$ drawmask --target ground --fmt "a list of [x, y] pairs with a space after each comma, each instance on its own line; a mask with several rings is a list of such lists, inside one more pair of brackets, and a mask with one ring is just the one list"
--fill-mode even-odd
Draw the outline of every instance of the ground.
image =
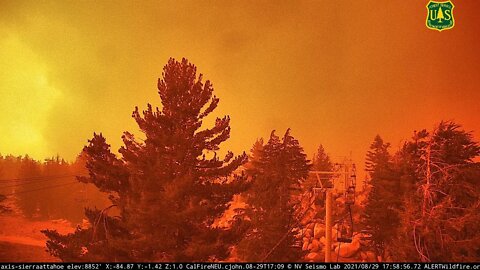
[[74, 226], [68, 222], [64, 220], [34, 221], [28, 220], [17, 213], [10, 213], [8, 214], [0, 215], [0, 262], [55, 262], [60, 261], [56, 258], [51, 256], [46, 250], [45, 244], [47, 239], [40, 231], [46, 229], [55, 229], [62, 233], [68, 233], [74, 231]]

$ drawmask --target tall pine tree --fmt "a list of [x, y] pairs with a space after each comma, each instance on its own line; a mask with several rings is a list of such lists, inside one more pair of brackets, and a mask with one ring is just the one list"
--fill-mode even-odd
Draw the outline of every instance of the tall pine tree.
[[480, 194], [478, 187], [480, 176], [480, 164], [475, 161], [480, 156], [480, 147], [473, 139], [472, 134], [462, 129], [460, 125], [453, 122], [442, 122], [430, 133], [424, 130], [415, 134], [411, 141], [406, 143], [401, 151], [405, 169], [401, 172], [407, 178], [412, 179], [413, 185], [409, 185], [410, 191], [405, 193], [405, 208], [401, 216], [401, 226], [396, 238], [390, 247], [391, 253], [396, 261], [412, 261], [435, 262], [448, 261], [467, 262], [480, 261], [480, 248], [478, 244], [480, 237]]
[[255, 142], [250, 151], [250, 153], [248, 161], [245, 165], [245, 168], [248, 175], [255, 175], [257, 172], [258, 166], [261, 160], [261, 158], [263, 153], [264, 145], [264, 141], [262, 137]]
[[387, 174], [391, 167], [390, 161], [391, 157], [388, 151], [389, 146], [390, 148], [390, 143], [385, 143], [382, 138], [378, 135], [376, 135], [373, 142], [370, 146], [370, 150], [367, 152], [365, 166], [366, 171], [369, 173], [370, 177], [377, 175], [382, 175]]
[[[230, 137], [230, 117], [217, 118], [213, 127], [201, 130], [204, 119], [217, 108], [219, 100], [213, 93], [211, 81], [202, 82], [202, 75], [197, 76], [195, 66], [184, 59], [180, 62], [170, 58], [163, 71], [163, 78], [158, 80], [158, 92], [162, 104], [162, 108], [154, 108], [149, 104], [142, 114], [136, 107], [133, 116], [144, 136], [140, 141], [131, 133], [125, 132], [122, 138], [124, 143], [120, 150], [121, 158], [112, 153], [102, 134], [95, 134], [84, 149], [89, 177], [79, 179], [95, 185], [101, 190], [110, 194], [112, 208], [87, 210], [86, 215], [92, 225], [89, 229], [79, 229], [73, 234], [61, 235], [55, 231], [44, 231], [49, 238], [47, 246], [51, 253], [65, 261], [197, 261], [220, 260], [228, 256], [229, 247], [237, 241], [233, 231], [212, 227], [213, 222], [223, 214], [234, 194], [244, 190], [244, 179], [231, 173], [248, 159], [245, 153], [236, 157], [229, 151], [222, 160], [217, 154], [220, 144]], [[117, 217], [108, 215], [108, 211], [116, 207], [121, 214]]]
[[315, 154], [314, 155], [312, 163], [313, 163], [312, 169], [318, 171], [332, 171], [333, 167], [333, 165], [328, 154], [326, 152], [322, 144], [320, 144], [317, 150], [317, 153]]
[[260, 151], [260, 159], [252, 165], [256, 168], [251, 170], [253, 181], [251, 189], [245, 195], [248, 206], [245, 210], [244, 218], [249, 221], [249, 228], [245, 238], [238, 244], [238, 253], [241, 260], [250, 261], [298, 261], [302, 256], [300, 248], [294, 246], [295, 239], [291, 230], [297, 223], [293, 208], [292, 193], [299, 188], [300, 183], [307, 177], [310, 166], [302, 148], [296, 139], [292, 137], [288, 129], [282, 140], [272, 132], [268, 142]]
[[370, 177], [370, 190], [365, 205], [365, 210], [362, 216], [363, 224], [371, 235], [377, 249], [378, 253], [383, 254], [385, 249], [385, 245], [394, 237], [395, 231], [398, 226], [399, 221], [398, 212], [402, 198], [398, 188], [400, 182], [398, 177], [394, 173], [390, 154], [388, 150], [390, 144], [383, 141], [383, 140], [378, 134], [374, 139], [367, 154], [365, 167]]

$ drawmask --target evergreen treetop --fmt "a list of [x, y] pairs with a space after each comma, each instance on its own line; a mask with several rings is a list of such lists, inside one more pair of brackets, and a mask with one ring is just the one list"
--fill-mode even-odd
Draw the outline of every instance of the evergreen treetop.
[[328, 154], [326, 152], [322, 144], [320, 144], [317, 150], [316, 154], [314, 154], [313, 161], [313, 165], [312, 169], [318, 171], [332, 171], [333, 167], [333, 165]]
[[258, 162], [252, 163], [254, 168], [249, 172], [253, 172], [251, 188], [244, 194], [247, 205], [243, 218], [248, 222], [248, 229], [245, 237], [238, 246], [238, 253], [241, 260], [250, 261], [297, 261], [301, 259], [301, 250], [294, 246], [295, 239], [291, 230], [298, 223], [294, 213], [294, 201], [292, 195], [294, 191], [298, 189], [300, 184], [308, 175], [310, 165], [299, 142], [290, 133], [288, 129], [281, 140], [273, 130], [268, 141], [261, 149], [257, 148], [260, 153]]
[[[220, 100], [213, 95], [213, 87], [209, 80], [202, 82], [202, 75], [196, 76], [196, 67], [185, 59], [180, 62], [170, 58], [163, 71], [163, 78], [158, 81], [158, 91], [162, 105], [161, 109], [147, 105], [147, 109], [142, 112], [136, 107], [132, 115], [144, 136], [145, 140], [137, 140], [132, 133], [126, 131], [122, 137], [124, 145], [120, 149], [120, 158], [111, 152], [110, 148], [102, 134], [95, 134], [84, 149], [89, 177], [81, 177], [81, 181], [94, 184], [101, 190], [109, 193], [113, 204], [120, 212], [119, 219], [106, 216], [106, 211], [90, 210], [86, 213], [93, 228], [78, 231], [71, 235], [63, 236], [54, 231], [45, 232], [50, 239], [47, 243], [50, 252], [64, 260], [88, 261], [97, 258], [102, 260], [145, 261], [204, 261], [227, 258], [231, 243], [236, 241], [232, 231], [211, 227], [215, 219], [220, 217], [228, 207], [233, 195], [243, 190], [245, 186], [243, 178], [232, 173], [247, 160], [246, 153], [236, 157], [229, 151], [222, 160], [217, 155], [220, 145], [230, 137], [230, 117], [217, 118], [213, 127], [201, 130], [203, 119], [215, 110]], [[86, 249], [80, 249], [71, 242], [81, 243]], [[85, 235], [98, 234], [95, 241]], [[105, 230], [99, 229], [98, 220], [102, 221]]]

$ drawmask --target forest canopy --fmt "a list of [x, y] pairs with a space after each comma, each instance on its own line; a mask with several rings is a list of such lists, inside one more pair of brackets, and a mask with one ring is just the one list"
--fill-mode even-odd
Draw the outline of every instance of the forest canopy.
[[[67, 162], [58, 155], [41, 161], [25, 156], [0, 156], [0, 214], [5, 215], [18, 210], [28, 221], [67, 220], [78, 225], [72, 232], [66, 233], [51, 229], [42, 230], [49, 254], [65, 262], [159, 262], [256, 261], [321, 262], [325, 260], [375, 262], [379, 261], [398, 262], [480, 262], [480, 190], [480, 146], [471, 133], [454, 121], [440, 121], [433, 129], [416, 131], [395, 150], [381, 135], [375, 135], [365, 155], [365, 180], [361, 188], [356, 183], [356, 166], [331, 157], [320, 141], [311, 161], [290, 127], [279, 137], [274, 129], [267, 138], [259, 138], [254, 142], [249, 155], [243, 153], [236, 155], [223, 147], [231, 135], [230, 116], [215, 116], [220, 100], [214, 93], [213, 84], [197, 71], [197, 67], [186, 59], [180, 61], [170, 58], [157, 82], [158, 106], [147, 104], [145, 109], [134, 108], [132, 116], [140, 132], [125, 131], [121, 137], [123, 145], [115, 152], [102, 132], [95, 132], [74, 162]], [[333, 228], [328, 228], [327, 216], [333, 220]]]

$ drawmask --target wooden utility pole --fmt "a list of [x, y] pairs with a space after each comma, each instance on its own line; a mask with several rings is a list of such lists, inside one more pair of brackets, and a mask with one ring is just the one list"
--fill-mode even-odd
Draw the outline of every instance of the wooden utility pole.
[[326, 221], [325, 234], [326, 232], [325, 238], [326, 236], [325, 257], [325, 262], [331, 262], [332, 237], [332, 192], [330, 188], [327, 188], [326, 191], [326, 213], [325, 217]]

